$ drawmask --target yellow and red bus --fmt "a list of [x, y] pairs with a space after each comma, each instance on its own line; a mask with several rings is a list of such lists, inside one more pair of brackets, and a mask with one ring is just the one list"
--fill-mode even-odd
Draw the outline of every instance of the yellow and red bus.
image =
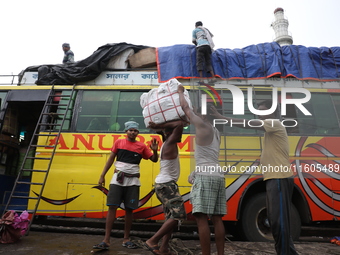
[[[138, 139], [146, 144], [154, 137], [161, 143], [160, 137], [145, 127], [140, 104], [140, 95], [158, 86], [157, 80], [150, 78], [155, 75], [155, 71], [117, 72], [104, 72], [97, 80], [75, 85], [75, 94], [69, 116], [63, 127], [43, 194], [37, 211], [38, 215], [74, 217], [103, 218], [107, 215], [106, 198], [108, 186], [113, 173], [113, 168], [107, 174], [105, 187], [99, 187], [97, 183], [114, 141], [125, 137], [123, 123], [131, 119], [139, 122], [141, 128]], [[307, 117], [294, 106], [289, 106], [285, 118], [298, 123], [296, 127], [288, 124], [287, 130], [289, 135], [291, 164], [296, 178], [293, 197], [292, 218], [292, 234], [295, 240], [299, 237], [301, 225], [324, 221], [340, 221], [340, 148], [340, 82], [305, 82], [292, 78], [282, 79], [271, 78], [264, 80], [248, 81], [234, 81], [229, 83], [244, 90], [245, 99], [247, 99], [246, 89], [252, 88], [253, 100], [258, 102], [272, 97], [272, 88], [276, 87], [280, 96], [280, 88], [298, 86], [306, 88], [311, 92], [311, 99], [303, 105], [313, 114]], [[227, 214], [223, 218], [229, 231], [251, 241], [261, 241], [272, 239], [266, 213], [265, 198], [265, 187], [261, 173], [258, 169], [263, 133], [259, 131], [220, 125], [222, 137], [220, 156], [220, 165], [229, 171], [226, 175]], [[4, 205], [17, 174], [24, 142], [31, 138], [32, 130], [35, 126], [51, 86], [38, 86], [28, 80], [23, 84], [0, 87], [2, 129], [0, 144], [0, 194]], [[159, 163], [142, 160], [141, 165], [141, 184], [139, 207], [134, 213], [134, 219], [164, 220], [162, 206], [154, 194], [153, 186], [155, 178], [159, 171]], [[178, 144], [180, 151], [181, 174], [178, 183], [190, 220], [191, 210], [189, 195], [191, 186], [186, 180], [190, 172], [195, 170], [194, 154], [194, 129], [189, 125], [184, 131], [182, 141]], [[216, 84], [215, 88], [221, 99], [220, 109], [225, 116], [232, 116], [232, 95], [228, 89], [219, 89]], [[39, 137], [38, 144], [47, 147], [38, 147], [34, 153], [40, 157], [49, 157], [51, 153], [50, 145], [55, 144], [55, 137]], [[204, 90], [189, 80], [179, 80], [189, 90], [192, 103], [199, 107], [201, 95]], [[69, 85], [60, 86], [56, 85], [53, 89], [62, 95], [69, 93]], [[34, 173], [28, 177], [33, 182], [39, 182], [42, 178], [41, 173]], [[245, 100], [245, 118], [252, 119], [256, 118], [247, 108]], [[36, 160], [33, 166], [39, 169], [47, 162]], [[36, 190], [35, 184], [29, 187], [30, 196], [35, 196]], [[119, 73], [115, 82], [104, 79]], [[292, 98], [299, 98], [301, 94], [292, 92], [288, 95]], [[119, 210], [117, 217], [124, 217], [124, 210]], [[36, 73], [25, 74], [33, 79]], [[32, 210], [33, 204], [29, 203], [27, 208]], [[136, 82], [137, 77], [143, 77], [140, 82]], [[132, 82], [126, 77], [134, 77]]]

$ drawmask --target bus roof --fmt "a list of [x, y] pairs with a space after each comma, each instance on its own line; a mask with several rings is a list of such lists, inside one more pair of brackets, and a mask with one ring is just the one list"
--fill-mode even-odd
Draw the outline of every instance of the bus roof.
[[[71, 85], [75, 84], [88, 85], [155, 85], [176, 78], [186, 85], [190, 85], [199, 77], [196, 67], [195, 46], [185, 44], [155, 48], [124, 43], [108, 44], [100, 47], [90, 56], [83, 60], [65, 65], [48, 65], [32, 66], [27, 68], [19, 74], [17, 85], [50, 85], [54, 84], [61, 85]], [[340, 47], [320, 48], [297, 45], [289, 45], [281, 46], [275, 42], [252, 45], [239, 49], [218, 49], [213, 52], [212, 58], [214, 70], [219, 82], [224, 84], [247, 85], [302, 87], [327, 88], [339, 89], [340, 75]], [[12, 79], [12, 84], [15, 84], [15, 79]]]

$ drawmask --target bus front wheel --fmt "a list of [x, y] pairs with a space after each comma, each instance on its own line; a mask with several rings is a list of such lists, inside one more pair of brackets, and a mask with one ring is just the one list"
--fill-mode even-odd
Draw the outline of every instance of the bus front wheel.
[[[249, 199], [245, 206], [241, 216], [240, 225], [241, 235], [245, 240], [252, 241], [272, 241], [273, 239], [271, 232], [270, 227], [269, 221], [267, 217], [266, 200], [266, 193], [260, 193]], [[300, 235], [301, 227], [301, 220], [298, 212], [295, 206], [292, 204], [290, 217], [291, 223], [291, 233], [293, 240], [298, 240]]]

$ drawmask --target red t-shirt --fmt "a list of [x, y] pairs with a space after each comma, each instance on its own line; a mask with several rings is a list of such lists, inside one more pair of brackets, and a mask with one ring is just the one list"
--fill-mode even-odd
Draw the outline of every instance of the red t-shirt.
[[143, 143], [138, 141], [132, 142], [126, 139], [120, 139], [115, 142], [115, 143], [111, 149], [111, 151], [115, 153], [117, 155], [116, 158], [117, 161], [133, 164], [139, 164], [142, 158], [145, 159], [149, 159], [153, 154], [149, 148]]

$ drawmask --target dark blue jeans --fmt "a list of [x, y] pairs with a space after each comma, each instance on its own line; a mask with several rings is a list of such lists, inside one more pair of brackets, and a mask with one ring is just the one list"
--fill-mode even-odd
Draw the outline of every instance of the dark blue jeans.
[[285, 178], [283, 179], [272, 179], [266, 180], [267, 211], [268, 216], [271, 227], [272, 232], [275, 242], [275, 248], [278, 255], [297, 255], [290, 232], [290, 218], [291, 202], [294, 185], [294, 178]]
[[204, 64], [208, 73], [209, 72], [213, 71], [211, 61], [211, 52], [212, 54], [211, 47], [208, 45], [202, 45], [204, 46], [197, 47], [196, 50], [196, 62], [197, 70], [199, 71], [203, 71], [204, 69]]

